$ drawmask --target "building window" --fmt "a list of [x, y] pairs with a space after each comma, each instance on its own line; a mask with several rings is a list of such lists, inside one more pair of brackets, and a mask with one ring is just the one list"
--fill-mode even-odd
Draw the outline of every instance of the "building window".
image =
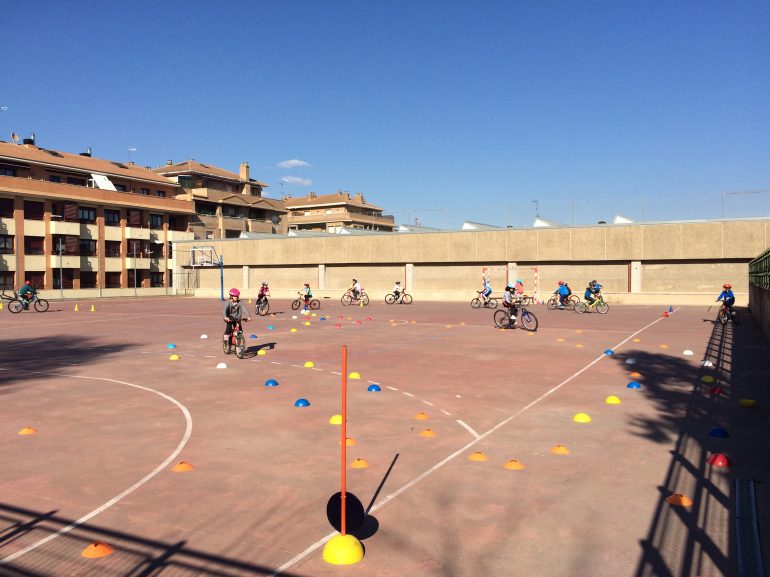
[[225, 230], [225, 238], [239, 238], [242, 231], [238, 230], [232, 230], [229, 229]]
[[105, 241], [105, 256], [113, 258], [121, 256], [121, 241]]
[[163, 216], [156, 214], [149, 214], [150, 229], [159, 229], [159, 230], [163, 228]]
[[195, 208], [197, 214], [209, 216], [216, 216], [216, 205], [210, 203], [200, 202], [196, 202]]
[[17, 170], [14, 168], [10, 167], [0, 166], [0, 176], [6, 176], [15, 177], [17, 174]]
[[76, 236], [66, 235], [56, 235], [52, 237], [53, 245], [52, 251], [55, 255], [60, 253], [64, 255], [75, 256], [79, 254], [78, 250], [80, 245], [79, 243], [80, 239]]
[[120, 226], [120, 212], [116, 210], [112, 210], [106, 209], [105, 212], [105, 226]]
[[9, 235], [0, 235], [0, 254], [13, 254], [13, 247], [14, 237]]
[[240, 218], [241, 216], [239, 207], [233, 206], [224, 205], [222, 209], [223, 211], [223, 216], [234, 218]]
[[[53, 279], [54, 289], [72, 289], [74, 285], [73, 286], [74, 273], [74, 269], [70, 269], [64, 268], [65, 269], [54, 268], [53, 271]], [[63, 272], [63, 288], [60, 280], [60, 272]]]
[[121, 288], [120, 278], [121, 272], [105, 272], [105, 288]]
[[206, 230], [205, 233], [205, 238], [208, 239], [213, 239], [214, 237], [214, 232], [210, 230]]
[[42, 237], [24, 236], [24, 253], [27, 255], [44, 255], [44, 238]]
[[152, 243], [150, 246], [150, 251], [151, 257], [155, 260], [160, 260], [163, 256], [163, 244]]
[[80, 206], [78, 210], [78, 218], [81, 223], [94, 223], [96, 220], [96, 208], [84, 207]]
[[24, 218], [30, 220], [44, 220], [44, 205], [42, 202], [28, 201], [24, 201]]
[[5, 290], [11, 290], [15, 289], [14, 280], [14, 271], [0, 271], [0, 289]]
[[49, 175], [49, 182], [57, 183], [61, 183], [62, 181], [61, 176], [57, 175]]
[[80, 271], [80, 289], [88, 289], [97, 288], [97, 273], [92, 271]]
[[0, 198], [0, 218], [13, 218], [13, 199], [5, 198]]
[[127, 186], [123, 184], [114, 184], [115, 187], [117, 191], [122, 192], [126, 192], [127, 190]]
[[86, 179], [82, 178], [72, 177], [67, 177], [67, 184], [79, 186], [86, 186]]
[[161, 197], [166, 197], [166, 192], [161, 190], [156, 190], [156, 196]]
[[149, 195], [150, 191], [148, 188], [140, 188], [139, 190], [139, 194], [144, 195]]
[[81, 256], [95, 256], [97, 243], [95, 240], [85, 239], [81, 238], [79, 241], [79, 250]]
[[164, 272], [150, 272], [151, 287], [163, 287], [164, 277]]

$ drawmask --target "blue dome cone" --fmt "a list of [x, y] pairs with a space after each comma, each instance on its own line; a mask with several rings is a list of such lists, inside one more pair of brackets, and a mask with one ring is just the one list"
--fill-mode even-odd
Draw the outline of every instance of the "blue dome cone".
[[369, 392], [380, 392], [381, 390], [380, 386], [376, 384], [370, 384], [367, 390]]
[[639, 383], [636, 381], [632, 381], [627, 384], [627, 388], [632, 389], [640, 389], [641, 387], [640, 383]]
[[274, 326], [272, 325], [268, 325], [267, 328], [269, 330], [274, 330]]
[[167, 346], [168, 349], [176, 349], [177, 347], [177, 345], [173, 343], [169, 343]]
[[709, 436], [719, 438], [727, 438], [731, 435], [723, 428], [719, 427], [714, 427], [709, 430]]
[[250, 338], [255, 339], [257, 338], [257, 335], [256, 334], [252, 334], [251, 333]]
[[294, 404], [295, 407], [308, 407], [310, 404], [308, 400], [303, 398], [299, 398]]
[[605, 355], [613, 355], [615, 354], [614, 350], [610, 349], [606, 349], [604, 352]]
[[279, 383], [274, 379], [268, 379], [264, 384], [265, 387], [275, 387], [279, 386]]

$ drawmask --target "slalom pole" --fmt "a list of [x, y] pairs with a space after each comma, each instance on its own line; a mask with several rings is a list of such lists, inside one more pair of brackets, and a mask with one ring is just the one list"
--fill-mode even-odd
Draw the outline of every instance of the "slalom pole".
[[341, 531], [341, 535], [346, 535], [346, 466], [347, 460], [346, 453], [347, 439], [346, 435], [347, 409], [346, 399], [347, 395], [347, 345], [342, 345], [342, 401], [341, 416], [342, 414], [341, 435]]

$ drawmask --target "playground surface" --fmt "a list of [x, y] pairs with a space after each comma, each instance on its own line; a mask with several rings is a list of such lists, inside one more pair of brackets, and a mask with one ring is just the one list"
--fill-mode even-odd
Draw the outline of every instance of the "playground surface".
[[[0, 463], [0, 576], [231, 576], [242, 575], [345, 576], [697, 577], [736, 576], [768, 549], [769, 409], [767, 346], [749, 313], [742, 309], [740, 326], [715, 324], [717, 307], [670, 307], [612, 306], [607, 316], [531, 307], [540, 321], [537, 332], [495, 329], [491, 311], [457, 303], [350, 306], [326, 299], [312, 317], [290, 309], [288, 300], [271, 301], [271, 316], [257, 317], [244, 326], [249, 349], [244, 360], [223, 353], [220, 300], [158, 299], [82, 302], [52, 302], [48, 313], [0, 311]], [[366, 547], [362, 562], [345, 567], [322, 561], [323, 543], [336, 533], [327, 519], [326, 502], [340, 487], [340, 428], [328, 421], [341, 410], [341, 346], [348, 350], [348, 392], [347, 490], [359, 498], [368, 515], [351, 531]], [[756, 491], [761, 542], [751, 543], [751, 531], [736, 532], [736, 519], [752, 489]], [[108, 544], [113, 553], [99, 558], [83, 557], [99, 543]], [[192, 466], [185, 472], [172, 469], [182, 461]], [[350, 467], [359, 458], [369, 467]]]

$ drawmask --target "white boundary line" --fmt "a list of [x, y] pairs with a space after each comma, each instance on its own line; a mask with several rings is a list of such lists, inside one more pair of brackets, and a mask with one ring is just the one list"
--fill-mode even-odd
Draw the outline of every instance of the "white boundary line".
[[181, 451], [189, 440], [192, 430], [192, 418], [187, 408], [175, 399], [166, 394], [151, 388], [123, 381], [106, 378], [83, 376], [64, 375], [50, 372], [18, 370], [0, 367], [0, 371], [5, 371], [36, 374], [70, 378], [104, 381], [125, 385], [153, 393], [175, 404], [184, 415], [186, 423], [185, 433], [174, 451], [159, 465], [144, 477], [116, 496], [92, 511], [54, 533], [0, 560], [0, 565], [10, 563], [23, 555], [76, 528], [109, 508], [145, 484], [169, 465]]
[[459, 419], [455, 421], [459, 424], [469, 432], [477, 439], [481, 436], [472, 428], [463, 421]]
[[[535, 399], [531, 402], [465, 445], [384, 498], [370, 509], [371, 513], [375, 512], [448, 463], [484, 439], [557, 391], [593, 366], [608, 355], [602, 354], [573, 374]], [[313, 544], [268, 575], [268, 577], [276, 577], [318, 549], [338, 533], [332, 532]], [[659, 318], [633, 333], [611, 348], [615, 350], [637, 335], [661, 321], [664, 317]]]

